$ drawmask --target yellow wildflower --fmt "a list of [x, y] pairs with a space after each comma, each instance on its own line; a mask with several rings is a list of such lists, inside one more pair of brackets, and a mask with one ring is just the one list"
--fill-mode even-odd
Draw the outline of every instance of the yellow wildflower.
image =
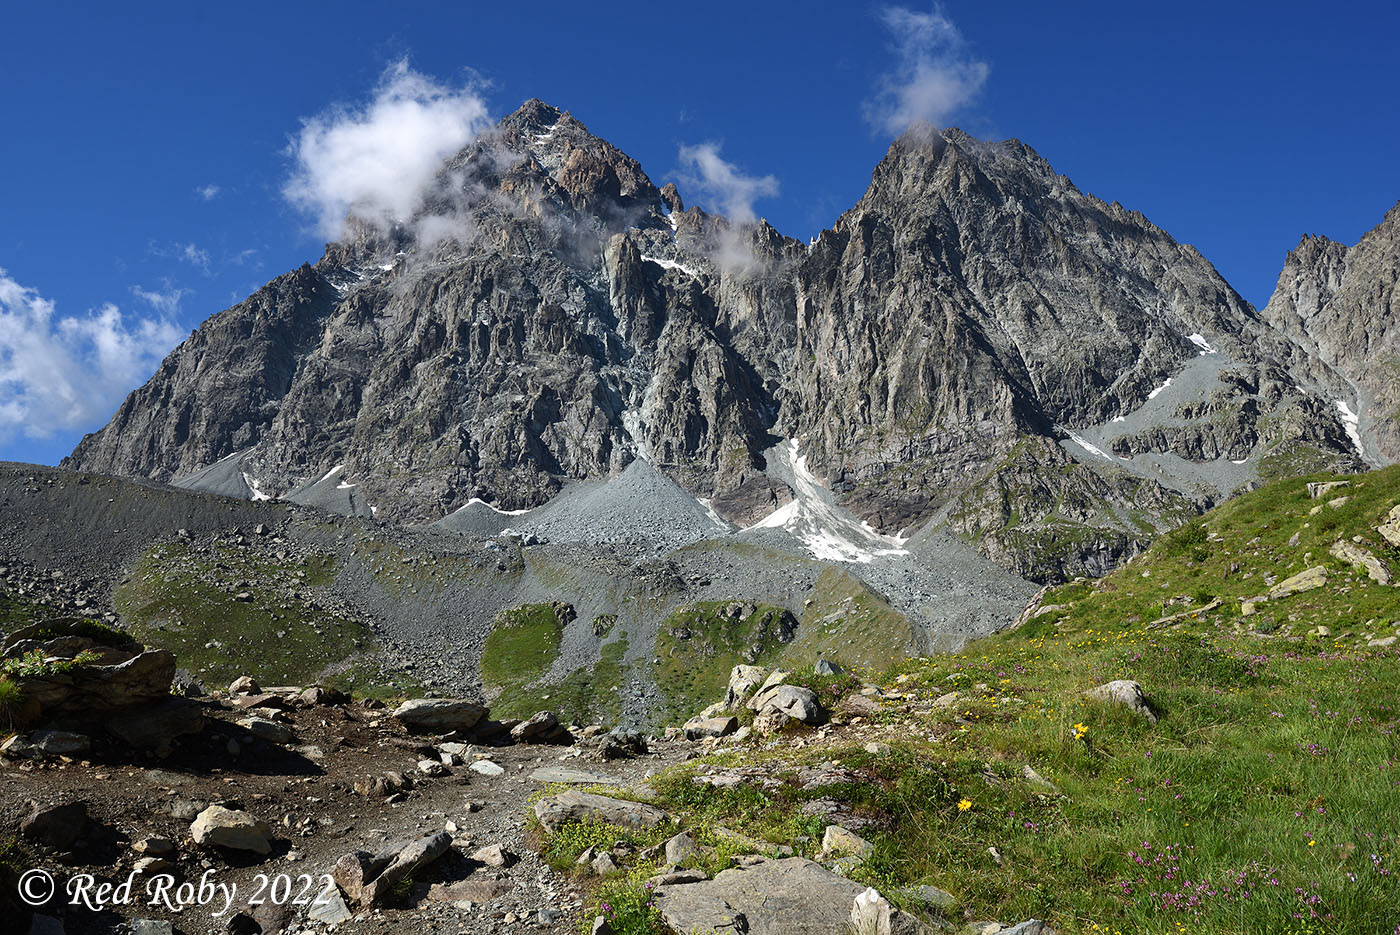
[[966, 811], [971, 809], [973, 804], [969, 799], [963, 798], [958, 802], [958, 806], [959, 811]]

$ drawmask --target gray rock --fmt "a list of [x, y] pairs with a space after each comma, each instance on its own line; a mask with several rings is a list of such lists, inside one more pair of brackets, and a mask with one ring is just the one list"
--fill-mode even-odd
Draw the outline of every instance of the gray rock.
[[85, 735], [66, 731], [50, 730], [42, 730], [31, 733], [29, 739], [33, 746], [44, 754], [70, 756], [87, 752], [91, 747], [91, 739]]
[[762, 715], [776, 711], [806, 724], [820, 724], [825, 718], [825, 714], [814, 692], [803, 687], [785, 684], [779, 684], [762, 689], [752, 697], [747, 706]]
[[723, 737], [733, 733], [739, 728], [737, 718], [729, 716], [725, 717], [704, 718], [698, 717], [688, 720], [683, 727], [686, 738], [692, 740]]
[[424, 698], [405, 701], [391, 715], [411, 731], [444, 733], [456, 730], [470, 730], [486, 715], [486, 707], [472, 701], [457, 699], [430, 699]]
[[1138, 682], [1131, 680], [1115, 680], [1088, 690], [1084, 693], [1087, 698], [1104, 703], [1123, 706], [1153, 723], [1157, 722], [1157, 717], [1150, 706], [1146, 693]]
[[307, 911], [307, 919], [312, 922], [323, 925], [337, 925], [351, 920], [353, 916], [338, 887], [330, 887], [324, 895], [319, 894]]
[[838, 664], [825, 659], [820, 659], [815, 663], [813, 671], [816, 676], [832, 676], [844, 674], [846, 670]]
[[555, 714], [548, 711], [541, 711], [512, 728], [510, 732], [512, 738], [518, 743], [553, 743], [570, 736], [567, 729], [560, 724]]
[[746, 703], [753, 693], [762, 685], [767, 677], [767, 671], [759, 667], [741, 664], [732, 668], [723, 705], [728, 710], [736, 710]]
[[1396, 505], [1388, 512], [1386, 521], [1376, 528], [1378, 532], [1392, 547], [1400, 548], [1400, 505]]
[[822, 856], [852, 856], [864, 859], [874, 852], [874, 847], [870, 842], [839, 825], [828, 825], [824, 831], [822, 846]]
[[471, 860], [496, 868], [506, 868], [515, 863], [518, 859], [515, 855], [498, 844], [480, 847], [469, 856]]
[[1031, 919], [1002, 930], [998, 935], [1056, 935], [1056, 931], [1043, 921]]
[[1363, 571], [1376, 583], [1382, 585], [1391, 585], [1393, 577], [1389, 564], [1367, 549], [1344, 540], [1337, 540], [1328, 551], [1335, 557]]
[[66, 804], [47, 806], [31, 803], [32, 811], [20, 824], [20, 835], [27, 840], [59, 850], [67, 850], [86, 831], [89, 822], [86, 804], [80, 800]]
[[503, 775], [505, 771], [504, 768], [489, 760], [477, 760], [468, 765], [468, 769], [483, 776], [496, 777]]
[[535, 815], [546, 831], [552, 833], [567, 823], [573, 821], [596, 820], [629, 828], [653, 828], [663, 823], [667, 818], [666, 813], [653, 806], [574, 790], [541, 799], [534, 807]]
[[664, 850], [664, 855], [667, 863], [673, 865], [679, 864], [688, 858], [699, 854], [699, 848], [694, 838], [688, 832], [682, 832], [665, 841]]
[[270, 827], [246, 812], [213, 805], [201, 811], [189, 829], [196, 844], [222, 847], [265, 855], [271, 853]]
[[276, 721], [260, 717], [251, 716], [239, 719], [237, 723], [256, 738], [278, 745], [290, 743], [295, 735], [289, 727]]
[[[849, 931], [854, 899], [866, 889], [810, 860], [793, 857], [781, 859], [754, 858], [744, 866], [720, 872], [712, 881], [660, 885], [653, 892], [653, 900], [665, 923], [675, 932], [735, 931], [755, 935], [830, 935]], [[901, 931], [913, 931], [913, 920], [901, 913], [894, 914]]]

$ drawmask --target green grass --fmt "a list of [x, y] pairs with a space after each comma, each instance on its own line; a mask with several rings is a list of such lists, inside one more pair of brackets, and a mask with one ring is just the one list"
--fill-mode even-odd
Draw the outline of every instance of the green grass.
[[551, 710], [565, 723], [576, 720], [585, 725], [597, 723], [607, 726], [616, 725], [621, 719], [621, 688], [626, 680], [628, 667], [622, 663], [629, 643], [623, 634], [616, 639], [602, 646], [600, 660], [591, 667], [577, 669], [559, 683], [542, 682], [501, 695], [492, 706], [492, 716], [499, 718], [526, 718], [541, 710]]
[[[334, 575], [334, 559], [317, 555], [299, 563], [281, 564], [257, 554], [220, 545], [213, 555], [197, 554], [185, 542], [158, 544], [147, 551], [114, 592], [114, 603], [131, 635], [151, 646], [167, 649], [208, 684], [221, 684], [251, 672], [262, 684], [311, 684], [322, 680], [362, 695], [384, 696], [414, 693], [417, 683], [403, 672], [383, 671], [374, 634], [365, 623], [324, 612], [306, 598], [286, 597], [272, 582], [284, 580], [303, 590], [330, 584]], [[251, 601], [235, 601], [236, 592], [249, 592]]]
[[[1392, 935], [1400, 921], [1400, 757], [1399, 646], [1368, 647], [1367, 636], [1393, 633], [1400, 618], [1400, 587], [1377, 586], [1326, 555], [1332, 541], [1355, 537], [1400, 568], [1400, 556], [1380, 543], [1373, 527], [1400, 498], [1400, 467], [1357, 476], [1337, 510], [1308, 498], [1304, 479], [1280, 482], [1234, 500], [1159, 542], [1131, 564], [1102, 580], [1065, 585], [1049, 592], [1044, 603], [1065, 605], [1017, 630], [973, 643], [963, 653], [909, 662], [885, 681], [891, 697], [870, 730], [828, 743], [756, 748], [683, 764], [651, 779], [659, 803], [691, 828], [733, 827], [810, 855], [820, 840], [820, 820], [801, 815], [802, 804], [820, 795], [880, 824], [866, 836], [876, 851], [850, 874], [900, 904], [905, 886], [929, 883], [953, 893], [962, 907], [952, 920], [1042, 918], [1067, 935], [1102, 933], [1249, 935], [1304, 933]], [[1266, 590], [1265, 577], [1290, 575], [1311, 562], [1332, 568], [1328, 586], [1271, 603], [1253, 617], [1240, 618], [1238, 601]], [[1141, 681], [1161, 718], [1158, 724], [1084, 699], [1083, 690], [1118, 677]], [[709, 763], [758, 764], [777, 787], [716, 790], [690, 782]], [[799, 782], [802, 767], [826, 761], [850, 771], [847, 782], [808, 791]], [[1026, 765], [1052, 781], [1062, 794], [1047, 794], [1021, 777]], [[863, 742], [873, 738], [891, 744], [889, 753], [868, 753]], [[636, 891], [619, 882], [607, 898], [634, 899]], [[644, 915], [619, 932], [652, 931]], [[933, 700], [957, 691], [956, 704], [938, 707]], [[1181, 610], [1185, 615], [1159, 625], [1159, 617]]]
[[[664, 705], [652, 713], [652, 720], [659, 724], [683, 722], [708, 705], [722, 699], [733, 666], [740, 663], [770, 665], [777, 659], [793, 630], [794, 621], [785, 609], [771, 605], [732, 601], [709, 601], [694, 603], [676, 610], [661, 623], [656, 639], [654, 675], [665, 701]], [[747, 615], [741, 611], [751, 607]]]
[[794, 670], [808, 669], [819, 659], [827, 659], [847, 667], [883, 671], [917, 651], [917, 641], [913, 624], [907, 617], [892, 608], [865, 584], [843, 570], [833, 566], [822, 571], [809, 595], [810, 603], [804, 607], [796, 638], [781, 652], [780, 665]]
[[480, 668], [488, 699], [493, 699], [493, 710], [499, 717], [523, 689], [545, 677], [558, 655], [563, 626], [554, 606], [547, 603], [523, 604], [500, 612], [484, 645]]

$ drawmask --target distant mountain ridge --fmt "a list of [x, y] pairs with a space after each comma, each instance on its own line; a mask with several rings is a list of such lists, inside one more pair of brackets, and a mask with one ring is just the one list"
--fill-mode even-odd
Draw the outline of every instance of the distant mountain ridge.
[[1201, 508], [1260, 478], [1315, 468], [1350, 470], [1396, 458], [1395, 394], [1382, 362], [1318, 337], [1343, 320], [1393, 350], [1395, 326], [1378, 326], [1367, 283], [1396, 269], [1393, 231], [1353, 249], [1289, 257], [1327, 287], [1276, 298], [1259, 314], [1206, 261], [1136, 213], [1083, 194], [1022, 142], [983, 143], [957, 130], [913, 130], [894, 142], [861, 201], [807, 246], [760, 222], [745, 226], [685, 205], [673, 184], [659, 189], [635, 161], [560, 110], [533, 100], [446, 162], [415, 216], [386, 232], [361, 223], [353, 236], [205, 322], [120, 409], [106, 428], [84, 438], [64, 466], [186, 483], [235, 495], [299, 497], [400, 522], [433, 522], [477, 497], [509, 511], [546, 503], [568, 480], [615, 475], [635, 458], [646, 458], [729, 521], [747, 527], [794, 496], [764, 453], [786, 438], [851, 511], [883, 533], [913, 536], [922, 526], [945, 525], [1008, 569], [1039, 581], [1104, 572]]

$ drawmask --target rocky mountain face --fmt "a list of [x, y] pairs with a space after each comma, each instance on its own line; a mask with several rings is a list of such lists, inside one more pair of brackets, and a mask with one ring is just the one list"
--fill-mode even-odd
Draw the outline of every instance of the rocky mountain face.
[[1265, 320], [1300, 346], [1307, 359], [1343, 377], [1348, 395], [1354, 394], [1361, 403], [1355, 410], [1358, 433], [1373, 443], [1364, 452], [1372, 463], [1390, 463], [1400, 457], [1400, 296], [1395, 285], [1400, 278], [1400, 207], [1398, 203], [1354, 248], [1322, 237], [1305, 236], [1287, 257], [1275, 291], [1262, 313]]
[[[762, 223], [744, 226], [684, 205], [674, 184], [659, 190], [635, 161], [557, 109], [533, 100], [446, 162], [415, 216], [386, 231], [361, 223], [317, 263], [287, 274], [203, 324], [121, 408], [107, 428], [85, 438], [64, 466], [165, 480], [198, 477], [207, 490], [292, 498], [340, 465], [339, 480], [386, 520], [432, 522], [477, 497], [507, 511], [542, 505], [569, 480], [607, 476], [644, 457], [737, 526], [751, 525], [794, 497], [763, 454], [785, 436], [855, 515], [890, 535], [941, 522], [1009, 569], [1041, 581], [1106, 570], [1206, 504], [1284, 464], [1351, 468], [1359, 461], [1334, 397], [1352, 358], [1311, 336], [1336, 315], [1364, 316], [1364, 276], [1396, 252], [1358, 245], [1352, 291], [1345, 271], [1318, 309], [1261, 318], [1192, 247], [1178, 244], [1140, 215], [1083, 194], [1021, 142], [982, 143], [956, 130], [909, 133], [894, 143], [860, 202], [808, 247]], [[1375, 400], [1388, 399], [1378, 371], [1354, 378]], [[1209, 352], [1214, 370], [1191, 379]], [[1385, 421], [1367, 410], [1364, 433]]]

